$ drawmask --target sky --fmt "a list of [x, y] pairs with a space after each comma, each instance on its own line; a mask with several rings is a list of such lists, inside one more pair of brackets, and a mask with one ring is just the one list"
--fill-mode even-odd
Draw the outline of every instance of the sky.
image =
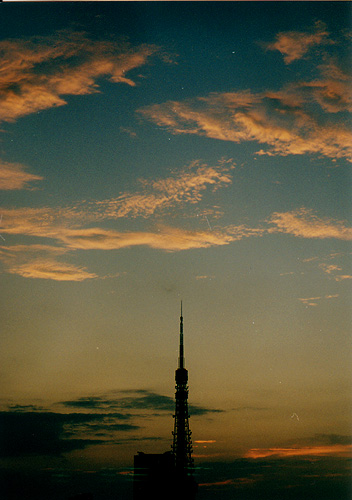
[[199, 500], [255, 499], [330, 500], [351, 498], [351, 239], [351, 106], [351, 2], [7, 2], [0, 5], [0, 257], [1, 271], [0, 404], [0, 466], [4, 499], [69, 499], [80, 493], [91, 493], [95, 499], [131, 498], [133, 457], [139, 451], [158, 454], [171, 449], [174, 402], [174, 372], [177, 367], [180, 300], [183, 304], [186, 366], [188, 370], [190, 418]]

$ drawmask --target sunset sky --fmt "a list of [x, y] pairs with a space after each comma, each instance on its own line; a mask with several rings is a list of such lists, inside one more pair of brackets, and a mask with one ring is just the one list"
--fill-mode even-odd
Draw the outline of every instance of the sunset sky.
[[352, 160], [351, 3], [328, 2], [8, 2], [0, 5], [0, 219], [1, 303], [0, 373], [1, 386], [0, 437], [1, 473], [6, 478], [5, 498], [25, 498], [66, 499], [85, 488], [95, 493], [95, 499], [130, 498], [132, 456], [138, 451], [161, 453], [170, 449], [173, 428], [174, 372], [177, 366], [180, 304], [183, 300], [186, 366], [189, 371], [191, 424], [200, 500], [255, 499], [332, 500], [349, 498], [352, 438], [351, 371], [351, 164]]

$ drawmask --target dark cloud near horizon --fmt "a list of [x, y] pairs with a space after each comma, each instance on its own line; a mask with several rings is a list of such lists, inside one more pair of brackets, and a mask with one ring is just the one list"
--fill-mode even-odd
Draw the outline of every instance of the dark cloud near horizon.
[[[173, 398], [150, 391], [141, 389], [139, 390], [113, 391], [104, 396], [89, 396], [77, 398], [76, 400], [63, 401], [58, 403], [66, 407], [103, 411], [122, 410], [152, 410], [155, 412], [173, 412], [175, 407], [175, 403]], [[199, 416], [211, 413], [218, 413], [224, 410], [207, 408], [196, 405], [189, 405], [189, 411], [190, 415]]]
[[[98, 431], [125, 431], [138, 430], [139, 426], [126, 423], [118, 424], [116, 420], [125, 420], [127, 416], [119, 414], [72, 413], [66, 414], [50, 412], [18, 411], [2, 411], [0, 415], [0, 457], [16, 457], [26, 455], [58, 455], [78, 449], [82, 449], [92, 445], [104, 444], [108, 441], [96, 438]], [[83, 432], [88, 429], [89, 425], [93, 425], [92, 432]], [[81, 437], [82, 433], [89, 437]], [[109, 420], [114, 418], [114, 424]]]
[[[147, 415], [160, 416], [174, 413], [174, 399], [148, 390], [130, 390], [126, 391], [112, 391], [105, 395], [97, 396], [85, 396], [72, 400], [58, 402], [55, 406], [61, 406], [67, 409], [76, 410], [72, 413], [62, 413], [48, 410], [34, 404], [10, 404], [7, 411], [0, 412], [0, 457], [13, 457], [27, 455], [50, 455], [57, 456], [67, 452], [95, 445], [110, 445], [128, 441], [130, 437], [119, 439], [116, 433], [140, 430], [140, 425], [131, 422], [132, 419]], [[223, 411], [190, 404], [189, 413], [194, 416], [200, 416]], [[147, 439], [161, 439], [156, 436]]]
[[26, 411], [32, 412], [41, 411], [39, 412], [46, 411], [44, 408], [44, 407], [33, 404], [24, 405], [18, 404], [12, 404], [8, 405], [9, 410], [17, 412], [28, 412]]

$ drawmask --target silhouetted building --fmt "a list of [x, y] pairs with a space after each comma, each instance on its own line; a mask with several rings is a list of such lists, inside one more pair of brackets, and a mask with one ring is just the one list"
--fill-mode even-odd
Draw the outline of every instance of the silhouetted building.
[[169, 498], [170, 486], [174, 481], [174, 458], [171, 451], [163, 454], [146, 454], [142, 452], [139, 452], [134, 458], [134, 488], [133, 492], [135, 500], [148, 498], [160, 500]]
[[178, 367], [175, 373], [176, 386], [174, 424], [172, 451], [161, 454], [147, 454], [140, 452], [134, 457], [134, 500], [142, 500], [149, 496], [155, 500], [195, 500], [197, 485], [193, 476], [194, 468], [192, 456], [192, 449], [191, 432], [189, 426], [188, 401], [188, 372], [185, 367], [183, 335], [183, 324], [182, 303], [181, 301], [180, 335]]

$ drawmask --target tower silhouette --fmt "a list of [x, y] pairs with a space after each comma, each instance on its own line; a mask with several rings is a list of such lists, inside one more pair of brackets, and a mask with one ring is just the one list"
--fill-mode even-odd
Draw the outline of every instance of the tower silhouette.
[[180, 475], [188, 476], [192, 474], [193, 470], [192, 448], [191, 433], [189, 426], [188, 401], [188, 372], [185, 367], [184, 350], [183, 327], [182, 300], [181, 302], [180, 333], [179, 354], [178, 367], [175, 373], [176, 390], [175, 397], [175, 410], [174, 421], [173, 442], [172, 449], [175, 461], [176, 473]]
[[181, 303], [180, 330], [178, 367], [175, 373], [175, 380], [176, 384], [174, 424], [172, 450], [161, 454], [147, 454], [140, 452], [134, 456], [134, 477], [133, 496], [134, 500], [144, 500], [149, 496], [155, 500], [194, 500], [197, 492], [197, 484], [193, 476], [194, 467], [193, 463], [191, 433], [189, 426], [188, 401], [188, 372], [185, 367], [184, 353], [182, 300]]

